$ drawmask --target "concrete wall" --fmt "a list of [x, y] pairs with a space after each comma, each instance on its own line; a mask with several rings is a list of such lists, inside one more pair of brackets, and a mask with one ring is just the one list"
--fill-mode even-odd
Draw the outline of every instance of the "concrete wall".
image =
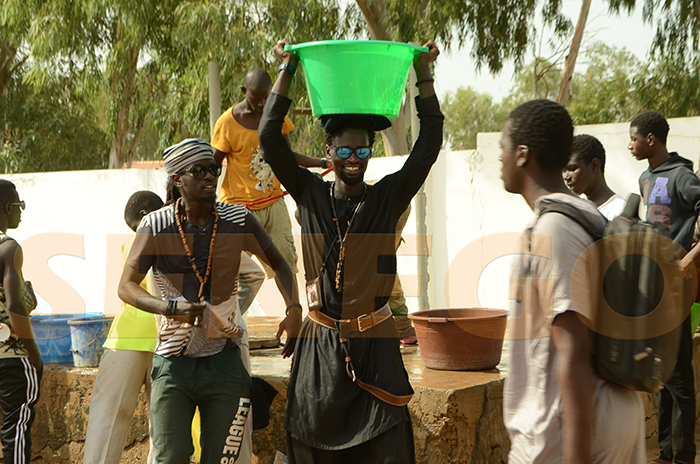
[[[476, 150], [442, 154], [427, 183], [428, 196], [429, 232], [432, 236], [433, 247], [430, 262], [430, 303], [432, 308], [475, 306], [506, 308], [507, 281], [510, 259], [508, 255], [517, 251], [517, 234], [534, 215], [521, 197], [504, 191], [500, 177], [500, 133], [478, 134]], [[625, 196], [632, 192], [639, 193], [637, 178], [648, 166], [647, 161], [637, 161], [627, 150], [629, 139], [629, 123], [575, 127], [576, 134], [588, 133], [600, 139], [607, 152], [606, 177], [612, 189]], [[700, 117], [669, 119], [670, 131], [667, 147], [671, 151], [675, 151], [697, 164], [700, 151]]]
[[[102, 311], [108, 314], [117, 312], [116, 284], [122, 267], [121, 245], [133, 236], [122, 219], [124, 206], [130, 194], [139, 189], [152, 190], [164, 196], [165, 173], [163, 169], [119, 170], [45, 173], [2, 176], [16, 183], [20, 196], [28, 203], [20, 228], [9, 233], [23, 244], [25, 252], [24, 275], [34, 284], [41, 301], [36, 312], [55, 313]], [[431, 248], [428, 261], [429, 299], [431, 308], [474, 306], [506, 308], [509, 255], [517, 250], [517, 235], [533, 214], [521, 197], [504, 192], [500, 178], [499, 133], [479, 134], [477, 150], [441, 154], [426, 183], [427, 219]], [[606, 172], [610, 187], [622, 194], [637, 190], [637, 178], [648, 164], [634, 160], [627, 150], [628, 128], [627, 123], [577, 127], [577, 133], [589, 133], [601, 139], [608, 153]], [[398, 264], [410, 310], [417, 310], [417, 269], [414, 207], [404, 232], [407, 243], [400, 248]], [[696, 162], [700, 151], [700, 118], [670, 119], [669, 148]], [[260, 305], [250, 310], [253, 315], [281, 315], [284, 307], [272, 281], [267, 281], [258, 298]], [[374, 159], [370, 162], [366, 179], [377, 179], [400, 168], [406, 157]], [[287, 197], [290, 214], [294, 213], [295, 203]], [[293, 219], [294, 232], [298, 235], [301, 231]], [[303, 266], [300, 262], [299, 280], [303, 280]]]

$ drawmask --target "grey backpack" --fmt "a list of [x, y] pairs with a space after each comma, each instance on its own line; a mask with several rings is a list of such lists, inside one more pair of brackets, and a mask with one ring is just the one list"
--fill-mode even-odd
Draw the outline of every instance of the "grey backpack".
[[578, 209], [565, 204], [547, 205], [540, 211], [540, 215], [552, 212], [560, 213], [579, 223], [596, 241], [593, 246], [600, 262], [600, 278], [596, 289], [598, 294], [593, 323], [595, 348], [592, 357], [594, 370], [599, 377], [634, 390], [652, 392], [660, 390], [673, 373], [678, 355], [683, 320], [689, 315], [692, 302], [692, 279], [683, 273], [680, 260], [686, 251], [671, 239], [666, 224], [642, 222], [638, 214], [640, 199], [639, 195], [631, 194], [623, 213], [608, 223], [602, 235]]

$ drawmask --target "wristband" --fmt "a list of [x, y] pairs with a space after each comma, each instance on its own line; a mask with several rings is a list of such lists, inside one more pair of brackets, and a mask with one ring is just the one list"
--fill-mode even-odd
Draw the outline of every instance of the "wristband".
[[169, 318], [174, 316], [176, 312], [177, 308], [177, 301], [175, 300], [169, 300], [166, 306], [165, 312], [165, 316]]
[[287, 71], [288, 72], [293, 76], [295, 75], [296, 71], [296, 67], [288, 63], [284, 63], [280, 65], [278, 69], [278, 73], [283, 71]]
[[299, 303], [291, 303], [285, 310], [285, 316], [288, 316], [289, 314], [290, 309], [294, 307], [298, 307], [299, 309], [303, 311], [303, 308], [301, 304]]
[[322, 169], [326, 169], [327, 167], [327, 162], [326, 158], [321, 158], [321, 167]]
[[436, 80], [432, 77], [427, 77], [429, 78], [424, 78], [416, 82], [415, 86], [418, 87], [423, 83], [429, 82], [433, 82]]

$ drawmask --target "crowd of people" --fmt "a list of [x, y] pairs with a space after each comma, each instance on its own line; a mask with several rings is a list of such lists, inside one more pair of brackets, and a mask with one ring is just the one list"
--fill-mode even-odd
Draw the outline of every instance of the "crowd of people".
[[[92, 394], [83, 463], [119, 463], [140, 390], [144, 385], [149, 404], [150, 463], [187, 464], [195, 450], [190, 427], [197, 410], [200, 418], [201, 463], [251, 463], [253, 400], [245, 314], [265, 277], [274, 279], [287, 308], [276, 337], [287, 334], [282, 356], [292, 358], [284, 425], [289, 463], [415, 463], [413, 427], [407, 405], [413, 394], [399, 346], [408, 336], [403, 300], [395, 304], [396, 248], [411, 203], [441, 152], [443, 120], [430, 71], [440, 52], [431, 40], [413, 63], [417, 78], [420, 133], [402, 169], [370, 184], [364, 178], [377, 133], [392, 125], [384, 115], [334, 114], [320, 117], [325, 134], [324, 159], [294, 153], [288, 134], [294, 127], [287, 114], [292, 102], [288, 95], [300, 58], [284, 49], [284, 39], [272, 51], [281, 64], [275, 83], [262, 68], [249, 71], [241, 88], [244, 100], [232, 106], [218, 119], [211, 142], [189, 138], [165, 150], [163, 158], [168, 180], [164, 203], [156, 192], [137, 191], [125, 206], [124, 219], [137, 236], [123, 247], [124, 268], [117, 292], [124, 303], [112, 326]], [[511, 439], [509, 463], [642, 463], [646, 460], [644, 408], [637, 392], [597, 377], [591, 362], [594, 307], [572, 305], [571, 287], [594, 284], [572, 280], [574, 265], [594, 241], [589, 231], [563, 214], [537, 214], [547, 205], [564, 204], [574, 208], [599, 232], [625, 208], [625, 198], [611, 190], [605, 179], [605, 148], [591, 135], [576, 135], [567, 109], [549, 100], [534, 100], [514, 108], [502, 130], [500, 158], [504, 190], [522, 196], [536, 215], [524, 233], [523, 250], [513, 265], [513, 278], [521, 283], [511, 300], [509, 369], [504, 388], [504, 422]], [[31, 428], [43, 367], [29, 324], [29, 314], [36, 304], [31, 285], [22, 278], [22, 248], [5, 233], [18, 226], [25, 206], [12, 183], [0, 179], [0, 409], [4, 418], [0, 429], [5, 463], [30, 462]], [[668, 224], [672, 239], [689, 251], [700, 206], [700, 179], [693, 174], [691, 162], [666, 149], [669, 125], [661, 114], [646, 111], [631, 120], [629, 150], [636, 159], [649, 162], [638, 181], [650, 221]], [[658, 395], [660, 454], [652, 464], [694, 463], [695, 399], [690, 318], [686, 318], [675, 371]], [[297, 255], [281, 187], [294, 199], [301, 228], [308, 316], [303, 318], [296, 278]], [[331, 168], [335, 179], [329, 182], [307, 167]], [[225, 158], [228, 166], [217, 202], [217, 182]], [[264, 273], [249, 257], [254, 254], [264, 265]]]

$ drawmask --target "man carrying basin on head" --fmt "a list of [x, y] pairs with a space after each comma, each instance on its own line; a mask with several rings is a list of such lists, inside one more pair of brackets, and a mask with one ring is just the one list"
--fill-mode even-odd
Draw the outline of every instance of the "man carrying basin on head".
[[290, 463], [359, 462], [386, 463], [409, 463], [415, 461], [412, 426], [406, 405], [413, 394], [401, 357], [398, 332], [387, 303], [396, 273], [395, 234], [397, 222], [424, 181], [437, 158], [442, 142], [443, 119], [430, 75], [430, 63], [436, 60], [439, 50], [432, 41], [427, 44], [429, 52], [421, 54], [414, 62], [420, 93], [417, 104], [421, 124], [420, 135], [402, 169], [369, 186], [363, 182], [376, 132], [391, 126], [387, 118], [375, 115], [325, 115], [320, 119], [326, 133], [326, 158], [333, 167], [336, 181], [330, 182], [298, 165], [282, 134], [283, 121], [291, 103], [287, 95], [299, 58], [283, 49], [287, 41], [279, 41], [273, 52], [284, 63], [265, 107], [259, 130], [260, 144], [264, 157], [298, 205], [302, 228], [303, 259], [307, 273], [307, 294], [310, 310], [297, 339], [289, 384], [285, 423]]

